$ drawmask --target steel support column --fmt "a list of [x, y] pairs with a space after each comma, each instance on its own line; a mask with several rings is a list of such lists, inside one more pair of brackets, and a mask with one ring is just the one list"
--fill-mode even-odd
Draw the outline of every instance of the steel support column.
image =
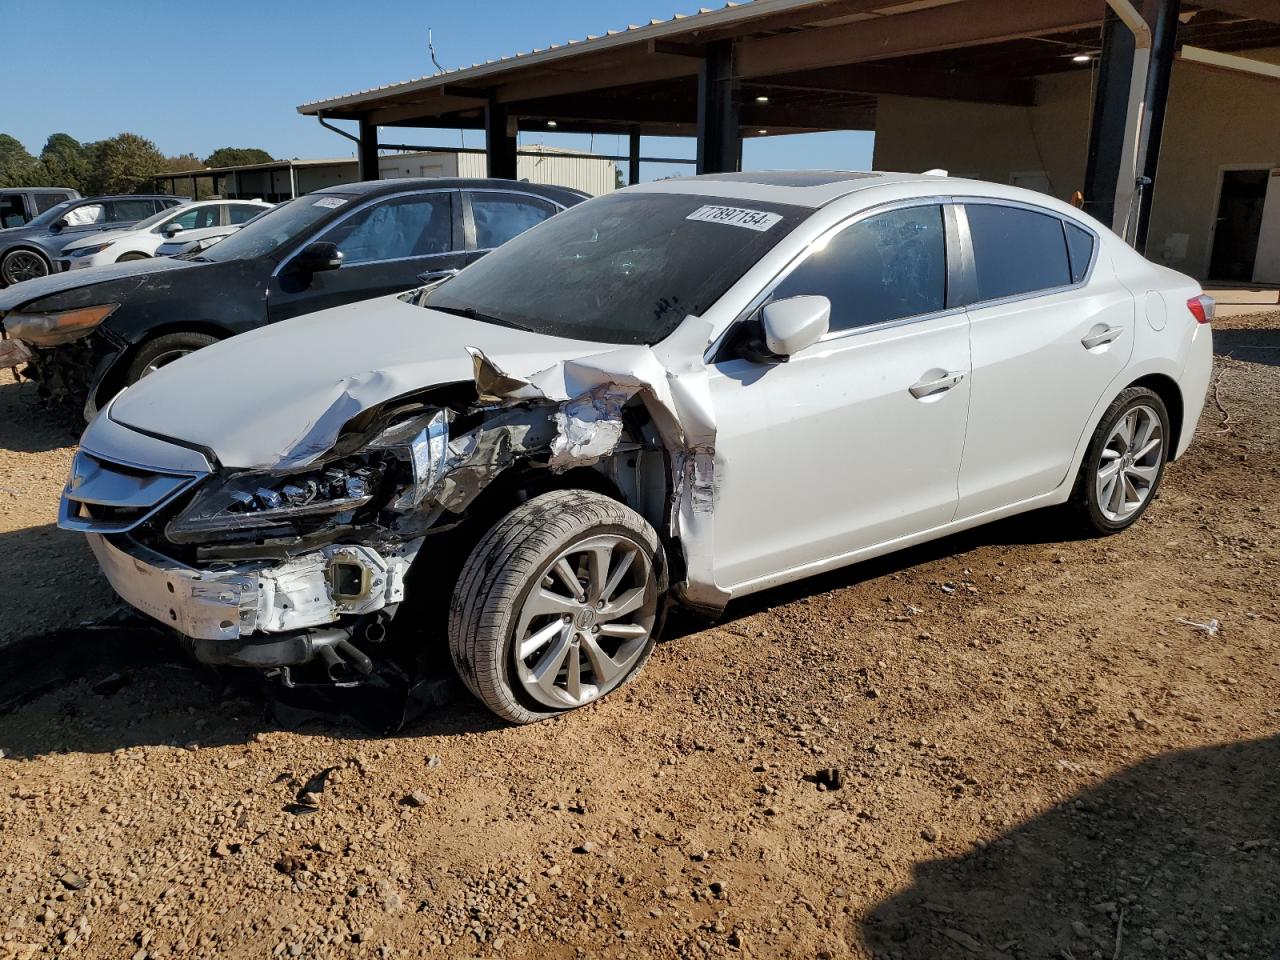
[[1085, 209], [1109, 225], [1129, 242], [1140, 247], [1144, 242], [1151, 201], [1151, 187], [1158, 162], [1161, 130], [1167, 101], [1176, 37], [1179, 0], [1140, 0], [1141, 10], [1128, 0], [1110, 0], [1103, 28], [1103, 47], [1096, 88], [1085, 178]]
[[1141, 173], [1148, 183], [1141, 195], [1137, 221], [1134, 230], [1136, 248], [1145, 254], [1150, 217], [1156, 185], [1159, 160], [1173, 65], [1176, 53], [1176, 43], [1180, 12], [1180, 0], [1161, 0], [1149, 21], [1152, 28], [1151, 63], [1146, 91], [1146, 104], [1147, 118], [1145, 132], [1144, 158]]
[[379, 179], [378, 144], [378, 133], [376, 125], [362, 118], [359, 122], [359, 140], [357, 146], [358, 172], [359, 177], [362, 181]]
[[737, 171], [740, 166], [738, 111], [733, 89], [733, 43], [724, 39], [708, 44], [698, 75], [697, 136], [697, 174]]
[[509, 117], [506, 105], [491, 97], [485, 107], [485, 120], [487, 159], [487, 176], [495, 178], [517, 180], [517, 140], [515, 135], [513, 118]]
[[629, 136], [628, 182], [631, 186], [640, 183], [640, 151], [641, 147], [640, 134], [638, 130], [631, 130]]

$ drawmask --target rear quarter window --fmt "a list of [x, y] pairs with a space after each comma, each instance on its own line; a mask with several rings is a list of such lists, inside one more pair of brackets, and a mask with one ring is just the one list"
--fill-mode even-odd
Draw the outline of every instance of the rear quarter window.
[[1063, 223], [1057, 216], [1016, 207], [993, 204], [965, 204], [975, 259], [978, 301], [989, 301], [1067, 286], [1073, 282]]

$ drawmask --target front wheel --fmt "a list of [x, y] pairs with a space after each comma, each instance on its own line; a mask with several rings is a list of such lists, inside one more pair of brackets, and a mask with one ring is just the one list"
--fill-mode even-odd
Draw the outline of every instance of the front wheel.
[[131, 386], [144, 377], [188, 354], [218, 341], [217, 337], [207, 334], [191, 331], [182, 331], [159, 336], [143, 344], [134, 355], [126, 371], [124, 387]]
[[1154, 391], [1140, 387], [1131, 387], [1123, 391], [1112, 403], [1102, 417], [1084, 458], [1073, 499], [1077, 514], [1093, 532], [1105, 535], [1125, 530], [1144, 513], [1157, 493], [1167, 459], [1170, 436], [1169, 417], [1164, 403]]
[[597, 700], [629, 681], [649, 659], [660, 624], [660, 605], [666, 588], [662, 549], [655, 531], [639, 514], [617, 501], [591, 491], [571, 490], [540, 494], [510, 512], [481, 539], [469, 556], [455, 588], [450, 609], [449, 642], [454, 664], [467, 687], [494, 713], [517, 724], [541, 720]]
[[50, 273], [51, 267], [49, 260], [35, 251], [26, 249], [19, 249], [8, 252], [0, 262], [0, 274], [6, 285], [12, 285], [29, 280], [46, 276]]
[[147, 254], [135, 251], [122, 254], [115, 262], [119, 263], [143, 260], [152, 258]]

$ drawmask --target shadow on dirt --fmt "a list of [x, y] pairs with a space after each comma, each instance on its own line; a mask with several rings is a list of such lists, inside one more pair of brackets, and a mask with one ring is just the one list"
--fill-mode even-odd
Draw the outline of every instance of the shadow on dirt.
[[499, 728], [502, 723], [471, 701], [447, 663], [430, 663], [414, 686], [389, 670], [374, 687], [335, 690], [283, 689], [250, 671], [223, 670], [202, 666], [187, 656], [176, 637], [123, 614], [115, 622], [27, 638], [3, 648], [5, 668], [0, 677], [0, 745], [9, 756], [34, 756], [58, 752], [102, 753], [138, 745], [213, 746], [245, 742], [258, 732], [285, 729], [356, 740], [390, 736], [452, 735]]
[[897, 960], [1001, 960], [1005, 958], [1246, 958], [1280, 960], [1280, 736], [1166, 754], [1128, 769], [1072, 797], [1041, 816], [1004, 834], [983, 849], [918, 865], [912, 887], [874, 908], [862, 923], [861, 936], [876, 957]]
[[62, 407], [51, 408], [38, 399], [36, 383], [21, 381], [16, 383], [6, 371], [0, 371], [0, 449], [24, 453], [35, 453], [51, 451], [76, 444], [85, 425], [82, 419]]
[[1215, 354], [1243, 361], [1280, 367], [1280, 329], [1237, 329], [1215, 330], [1213, 335]]

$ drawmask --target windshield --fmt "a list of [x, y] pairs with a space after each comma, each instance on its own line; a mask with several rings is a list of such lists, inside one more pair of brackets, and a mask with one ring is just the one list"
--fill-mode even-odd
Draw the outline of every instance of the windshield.
[[353, 198], [326, 194], [311, 194], [279, 204], [247, 222], [242, 228], [212, 247], [199, 253], [200, 258], [219, 262], [260, 257], [269, 253], [307, 232], [312, 225], [350, 207]]
[[30, 220], [27, 225], [29, 227], [35, 227], [44, 226], [53, 222], [62, 216], [71, 206], [80, 201], [68, 200], [60, 203], [50, 208], [43, 213]]
[[566, 338], [622, 344], [654, 344], [667, 337], [686, 316], [703, 314], [739, 278], [811, 212], [791, 205], [663, 193], [620, 193], [597, 198], [563, 212], [504, 244], [428, 294], [423, 305]]

